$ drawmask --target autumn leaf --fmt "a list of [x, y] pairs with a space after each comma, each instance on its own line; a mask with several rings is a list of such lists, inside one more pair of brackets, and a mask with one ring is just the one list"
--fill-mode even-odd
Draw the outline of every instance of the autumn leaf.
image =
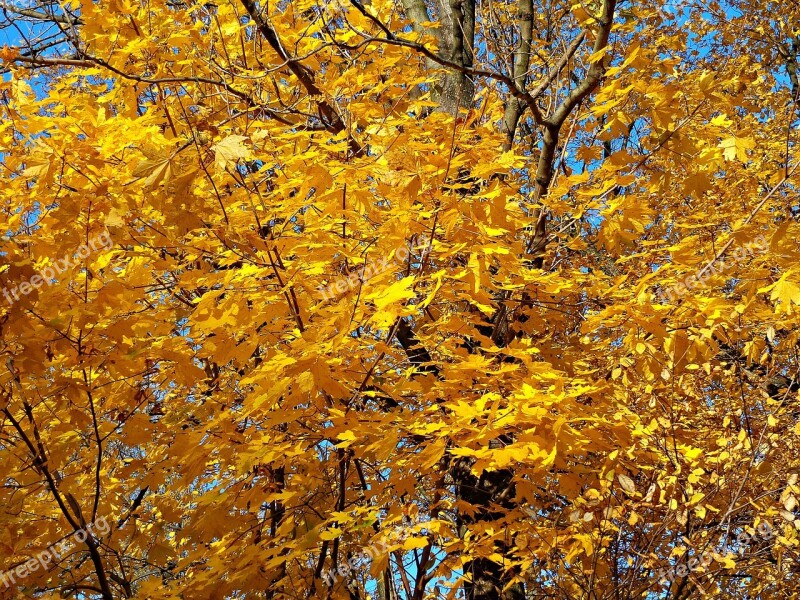
[[161, 160], [146, 160], [139, 163], [132, 173], [133, 177], [139, 179], [144, 177], [144, 188], [150, 188], [169, 181], [172, 176], [172, 166], [170, 158]]
[[237, 135], [231, 135], [211, 147], [215, 155], [215, 166], [219, 169], [224, 171], [228, 166], [237, 164], [239, 160], [244, 159], [249, 157], [251, 153], [249, 148], [243, 143], [249, 139], [245, 136]]
[[759, 291], [771, 291], [770, 299], [776, 303], [776, 311], [792, 313], [792, 304], [796, 305], [800, 304], [800, 285], [789, 279], [792, 275], [792, 271], [786, 271], [776, 283]]
[[723, 155], [726, 160], [738, 160], [741, 162], [747, 162], [748, 158], [747, 151], [754, 149], [756, 145], [754, 140], [750, 138], [729, 137], [720, 142], [719, 147], [723, 149]]

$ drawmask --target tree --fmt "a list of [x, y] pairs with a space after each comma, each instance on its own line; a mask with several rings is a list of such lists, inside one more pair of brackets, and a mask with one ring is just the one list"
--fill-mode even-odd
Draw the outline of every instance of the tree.
[[0, 25], [0, 165], [2, 169], [0, 451], [4, 474], [0, 491], [0, 598], [295, 598], [520, 600], [538, 598], [786, 598], [798, 593], [798, 321], [797, 90], [798, 8], [780, 3], [696, 2], [660, 7], [620, 0], [564, 2], [446, 0], [150, 2], [17, 1], [3, 4]]

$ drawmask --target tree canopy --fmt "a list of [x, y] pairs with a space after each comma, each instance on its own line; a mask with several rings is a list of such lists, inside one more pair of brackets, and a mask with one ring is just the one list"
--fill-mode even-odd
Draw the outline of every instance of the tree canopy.
[[800, 403], [800, 213], [797, 145], [800, 6], [790, 1], [688, 0], [664, 4], [633, 0], [6, 0], [0, 11], [0, 598], [440, 600], [790, 598], [800, 593]]

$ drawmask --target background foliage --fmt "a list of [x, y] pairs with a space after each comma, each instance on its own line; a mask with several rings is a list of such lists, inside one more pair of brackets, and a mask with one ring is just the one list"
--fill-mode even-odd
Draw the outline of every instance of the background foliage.
[[[7, 572], [100, 517], [113, 526], [0, 592], [7, 598], [293, 598], [521, 600], [527, 598], [789, 598], [798, 586], [798, 306], [800, 302], [796, 142], [798, 9], [794, 3], [697, 0], [671, 6], [623, 0], [402, 0], [345, 1], [15, 0], [2, 6], [0, 108], [0, 283], [9, 293], [0, 312], [0, 465], [0, 557]], [[26, 292], [22, 285], [107, 232], [112, 240]], [[713, 549], [714, 561], [704, 569], [661, 584], [657, 573]], [[777, 535], [767, 543], [753, 533], [765, 521]]]

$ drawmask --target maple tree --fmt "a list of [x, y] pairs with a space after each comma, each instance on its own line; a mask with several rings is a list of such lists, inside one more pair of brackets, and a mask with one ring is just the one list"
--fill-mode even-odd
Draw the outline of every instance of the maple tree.
[[[798, 360], [800, 287], [796, 141], [800, 8], [792, 3], [694, 0], [667, 5], [636, 1], [314, 0], [195, 2], [191, 0], [14, 0], [1, 4], [0, 48], [0, 287], [0, 466], [0, 598], [292, 598], [521, 600], [531, 598], [788, 598], [800, 593]], [[36, 557], [80, 531], [89, 531], [46, 565]]]

